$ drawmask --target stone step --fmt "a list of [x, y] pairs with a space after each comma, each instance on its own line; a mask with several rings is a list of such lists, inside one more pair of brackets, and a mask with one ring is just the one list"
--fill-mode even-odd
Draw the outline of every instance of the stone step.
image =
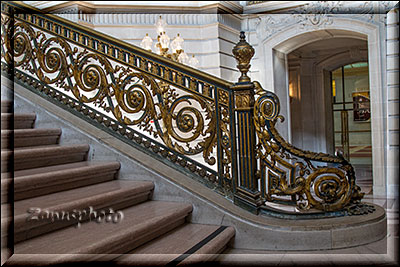
[[13, 105], [13, 101], [7, 100], [1, 100], [1, 113], [12, 113]]
[[[59, 140], [61, 133], [61, 129], [17, 129], [15, 130], [1, 130], [1, 135], [2, 149], [6, 147], [10, 148], [12, 145], [14, 148], [21, 147], [37, 146], [50, 145], [57, 144]], [[11, 138], [13, 138], [13, 144], [9, 143]]]
[[[92, 184], [108, 181], [115, 179], [120, 166], [120, 162], [88, 162], [83, 162], [59, 165], [49, 167], [32, 169], [25, 170], [25, 175], [15, 176], [13, 180], [14, 184], [14, 191], [13, 200], [19, 200], [53, 193]], [[3, 190], [4, 189], [9, 188], [13, 178], [11, 178], [1, 180], [2, 192], [2, 203], [4, 203], [3, 199], [7, 199], [7, 191]], [[38, 169], [47, 169], [47, 171], [42, 172]], [[30, 170], [34, 171], [29, 174]]]
[[[33, 261], [38, 264], [54, 264], [72, 261], [84, 260], [84, 261], [107, 260], [111, 260], [151, 240], [164, 234], [181, 225], [185, 222], [186, 218], [192, 211], [192, 206], [189, 204], [172, 202], [156, 201], [148, 201], [122, 210], [123, 216], [122, 221], [117, 218], [116, 223], [103, 221], [99, 222], [92, 221], [84, 223], [78, 228], [74, 226], [33, 238], [19, 243], [14, 246], [14, 254], [8, 263], [15, 264], [31, 263]], [[28, 258], [26, 254], [30, 254]]]
[[[39, 174], [43, 174], [49, 172], [57, 171], [67, 169], [71, 169], [95, 165], [99, 164], [101, 162], [93, 161], [79, 161], [81, 162], [76, 162], [63, 164], [55, 165], [44, 167], [34, 168], [23, 170], [14, 171], [12, 174], [13, 174], [15, 178], [31, 175]], [[8, 177], [6, 178], [12, 178], [11, 173], [7, 173]]]
[[192, 224], [185, 224], [169, 232], [115, 259], [116, 262], [121, 265], [138, 266], [150, 265], [157, 266], [162, 266], [170, 263], [176, 265], [180, 264], [187, 265], [213, 260], [216, 255], [223, 251], [235, 235], [235, 231], [233, 227], [228, 227], [212, 225]]
[[[148, 200], [152, 195], [154, 184], [148, 181], [139, 181], [115, 180], [98, 184], [78, 188], [19, 201], [14, 202], [14, 242], [20, 242], [42, 234], [72, 225], [75, 230], [80, 222], [78, 212], [81, 211], [82, 221], [90, 219], [95, 219], [95, 217], [89, 218], [90, 210], [96, 211], [99, 213], [103, 210], [109, 212], [110, 208], [116, 211]], [[73, 210], [76, 210], [76, 219], [73, 218]], [[64, 220], [62, 218], [62, 212], [65, 212]], [[91, 226], [96, 228], [97, 224]], [[87, 216], [83, 215], [85, 211]], [[70, 214], [68, 218], [66, 213]], [[141, 216], [136, 213], [135, 216]]]
[[1, 116], [1, 129], [3, 130], [7, 129], [11, 129], [11, 128], [13, 124], [13, 129], [26, 129], [33, 128], [34, 123], [36, 119], [36, 114], [32, 113], [21, 113], [17, 114], [9, 113], [2, 113]]
[[[8, 172], [12, 169], [10, 165], [13, 165], [13, 170], [15, 171], [34, 168], [63, 164], [82, 161], [86, 160], [89, 149], [89, 145], [83, 144], [85, 145], [72, 145], [64, 146], [54, 145], [23, 148], [17, 148], [12, 151], [11, 150], [1, 151], [2, 161], [2, 172]], [[14, 164], [11, 164], [12, 159]]]

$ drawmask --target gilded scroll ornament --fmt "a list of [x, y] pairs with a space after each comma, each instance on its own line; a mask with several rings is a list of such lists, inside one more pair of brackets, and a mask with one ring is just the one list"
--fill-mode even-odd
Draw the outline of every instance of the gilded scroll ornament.
[[[283, 118], [279, 113], [280, 104], [279, 100], [275, 94], [271, 92], [263, 90], [258, 82], [253, 82], [258, 96], [254, 108], [254, 119], [255, 127], [259, 142], [257, 149], [257, 157], [260, 161], [261, 171], [264, 175], [260, 174], [261, 184], [268, 185], [268, 188], [262, 190], [265, 201], [273, 201], [280, 198], [278, 196], [292, 196], [300, 210], [307, 210], [312, 208], [324, 211], [333, 211], [340, 210], [351, 203], [357, 203], [362, 199], [363, 194], [355, 183], [355, 174], [352, 166], [343, 158], [323, 153], [316, 153], [299, 149], [288, 143], [282, 138], [274, 126], [279, 118], [283, 122]], [[328, 164], [336, 164], [332, 167]]]
[[[184, 155], [190, 156], [201, 154], [207, 164], [212, 165], [216, 164], [215, 151], [217, 140], [217, 123], [215, 103], [210, 97], [197, 92], [199, 83], [196, 78], [187, 76], [189, 83], [188, 88], [182, 84], [186, 78], [179, 72], [140, 56], [130, 56], [125, 65], [122, 62], [127, 54], [123, 50], [80, 33], [72, 36], [79, 45], [56, 33], [68, 35], [73, 31], [56, 29], [60, 26], [51, 23], [54, 36], [50, 35], [47, 28], [40, 24], [33, 26], [28, 22], [17, 21], [12, 29], [9, 18], [2, 14], [2, 51], [2, 56], [7, 63], [28, 71], [45, 84], [58, 86], [58, 90], [70, 93], [82, 104], [90, 104], [104, 111], [104, 114], [110, 115], [123, 125], [130, 127], [134, 126], [160, 140], [169, 148]], [[87, 45], [97, 45], [99, 52], [92, 51]], [[115, 126], [116, 131], [126, 131], [126, 127], [119, 128]], [[179, 164], [183, 164], [187, 160], [180, 159]], [[94, 112], [86, 115], [95, 117]], [[10, 46], [13, 39], [14, 45]], [[205, 89], [210, 89], [208, 84]], [[193, 94], [190, 90], [198, 93]], [[128, 64], [133, 62], [134, 66]]]
[[227, 180], [231, 180], [231, 162], [232, 164], [231, 133], [229, 127], [230, 119], [228, 109], [225, 107], [221, 107], [221, 117], [222, 123], [220, 124], [221, 126], [221, 132], [222, 140], [221, 144], [224, 152], [223, 161], [222, 161], [224, 168], [224, 176]]
[[219, 102], [227, 105], [229, 104], [229, 97], [228, 92], [225, 91], [221, 89], [218, 90]]

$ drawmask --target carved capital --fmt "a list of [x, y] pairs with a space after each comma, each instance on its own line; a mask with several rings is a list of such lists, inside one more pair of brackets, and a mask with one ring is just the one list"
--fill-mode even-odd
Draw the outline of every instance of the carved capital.
[[240, 94], [235, 96], [235, 102], [236, 108], [240, 108], [241, 109], [245, 108], [249, 108], [251, 103], [251, 95], [249, 94]]
[[230, 89], [234, 91], [235, 104], [235, 108], [238, 109], [244, 110], [251, 109], [254, 107], [255, 100], [254, 99], [254, 87], [253, 83], [243, 83], [241, 84], [237, 84], [233, 85]]

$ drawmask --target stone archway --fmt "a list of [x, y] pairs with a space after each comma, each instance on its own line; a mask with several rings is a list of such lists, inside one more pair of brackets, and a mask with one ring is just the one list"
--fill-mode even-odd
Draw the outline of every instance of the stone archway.
[[[264, 62], [265, 70], [273, 70], [271, 71], [265, 71], [265, 75], [261, 75], [260, 79], [265, 88], [274, 91], [279, 97], [281, 101], [281, 112], [286, 118], [288, 122], [284, 125], [280, 125], [280, 130], [286, 139], [292, 142], [292, 136], [290, 131], [292, 120], [290, 114], [289, 81], [289, 77], [288, 54], [303, 46], [314, 42], [336, 38], [349, 38], [363, 40], [367, 42], [367, 54], [368, 62], [370, 67], [369, 71], [371, 102], [371, 117], [372, 139], [373, 171], [374, 193], [381, 195], [386, 193], [385, 148], [385, 139], [384, 135], [385, 131], [384, 110], [382, 106], [384, 98], [384, 66], [383, 61], [385, 57], [385, 38], [379, 35], [384, 24], [380, 22], [358, 20], [349, 18], [339, 17], [333, 17], [330, 24], [312, 25], [308, 27], [294, 23], [278, 30], [263, 40], [260, 40], [260, 46], [257, 48], [259, 56]], [[316, 69], [330, 68], [334, 68], [334, 64], [329, 65], [329, 60], [319, 62], [310, 70], [319, 77], [313, 83], [323, 84], [323, 73], [315, 73]], [[318, 108], [324, 112], [325, 100], [323, 93], [316, 97], [319, 101], [317, 106], [311, 105], [314, 108]], [[327, 144], [318, 143], [317, 145], [311, 149], [319, 151], [326, 151]], [[316, 131], [320, 134], [326, 136], [326, 126], [322, 126]], [[330, 60], [336, 60], [338, 65], [340, 65], [340, 57], [346, 58], [346, 53]], [[347, 53], [353, 53], [357, 51], [351, 50]]]

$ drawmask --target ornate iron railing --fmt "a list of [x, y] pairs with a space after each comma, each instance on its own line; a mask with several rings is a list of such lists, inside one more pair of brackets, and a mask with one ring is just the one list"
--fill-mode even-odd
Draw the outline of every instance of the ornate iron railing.
[[231, 115], [233, 108], [228, 100], [233, 96], [229, 88], [232, 84], [126, 43], [50, 14], [43, 14], [22, 4], [2, 2], [2, 57], [7, 64], [14, 64], [15, 68], [35, 78], [43, 85], [50, 85], [60, 93], [79, 102], [79, 106], [73, 108], [83, 109], [81, 104], [91, 107], [97, 114], [96, 119], [107, 126], [111, 125], [125, 136], [147, 146], [155, 152], [206, 179], [218, 187], [229, 187], [232, 179], [231, 154]]
[[[106, 130], [130, 144], [140, 148], [230, 198], [237, 204], [257, 213], [260, 207], [265, 206], [266, 201], [275, 201], [275, 195], [288, 195], [301, 208], [314, 208], [324, 211], [339, 210], [351, 202], [360, 199], [352, 167], [344, 159], [324, 154], [315, 154], [296, 149], [282, 139], [274, 127], [279, 114], [279, 100], [273, 93], [262, 90], [257, 82], [252, 83], [247, 75], [254, 50], [246, 41], [242, 32], [240, 42], [232, 49], [242, 73], [238, 83], [233, 84], [202, 72], [53, 15], [45, 14], [20, 2], [2, 2], [1, 7], [2, 12], [1, 25], [2, 72], [15, 77], [28, 88]], [[339, 167], [316, 167], [311, 161], [340, 164]], [[255, 89], [259, 97], [255, 103]]]
[[[363, 194], [355, 183], [355, 175], [353, 167], [342, 157], [321, 153], [300, 150], [285, 141], [274, 127], [278, 120], [283, 121], [283, 117], [279, 115], [280, 109], [279, 99], [276, 95], [268, 91], [264, 91], [258, 83], [254, 82], [258, 98], [255, 104], [254, 111], [254, 120], [258, 141], [256, 156], [259, 159], [260, 169], [257, 174], [261, 180], [261, 198], [265, 201], [277, 201], [290, 202], [297, 206], [299, 210], [308, 210], [312, 208], [325, 211], [334, 211], [342, 209], [350, 203], [355, 203], [362, 199]], [[290, 196], [290, 200], [282, 198], [283, 196]]]

